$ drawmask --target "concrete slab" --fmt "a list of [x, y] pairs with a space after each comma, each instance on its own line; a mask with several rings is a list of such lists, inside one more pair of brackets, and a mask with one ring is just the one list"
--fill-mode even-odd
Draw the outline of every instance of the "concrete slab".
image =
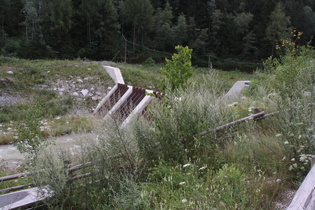
[[124, 80], [121, 73], [120, 69], [118, 68], [113, 67], [109, 66], [103, 66], [103, 67], [110, 76], [114, 81], [116, 83], [125, 84]]
[[43, 188], [40, 189], [36, 187], [11, 193], [2, 195], [0, 197], [0, 209], [2, 210], [17, 209], [32, 205], [47, 198], [51, 196], [48, 191], [47, 189]]
[[249, 86], [250, 82], [251, 81], [237, 81], [233, 86], [226, 94], [224, 97], [227, 97], [236, 96], [240, 95], [242, 91], [245, 87]]

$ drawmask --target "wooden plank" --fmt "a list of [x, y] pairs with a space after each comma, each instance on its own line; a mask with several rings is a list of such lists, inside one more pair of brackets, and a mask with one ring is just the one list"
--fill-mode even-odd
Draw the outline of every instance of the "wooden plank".
[[22, 189], [32, 186], [34, 186], [34, 184], [27, 184], [25, 185], [21, 185], [7, 188], [3, 189], [0, 190], [0, 193], [8, 192]]
[[[203, 136], [207, 134], [212, 132], [216, 132], [233, 126], [237, 125], [244, 122], [248, 121], [252, 119], [256, 120], [257, 119], [263, 119], [265, 114], [263, 111], [258, 113], [250, 115], [250, 116], [237, 120], [226, 124], [215, 128], [210, 130], [205, 131], [199, 134], [195, 135], [196, 137]], [[270, 113], [269, 116], [271, 116]]]
[[0, 182], [7, 181], [20, 178], [23, 177], [29, 176], [30, 175], [34, 173], [35, 172], [24, 172], [26, 173], [21, 173], [7, 176], [3, 177], [0, 177]]

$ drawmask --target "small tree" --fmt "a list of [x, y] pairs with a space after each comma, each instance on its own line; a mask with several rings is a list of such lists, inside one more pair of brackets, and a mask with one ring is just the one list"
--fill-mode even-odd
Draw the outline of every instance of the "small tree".
[[192, 49], [189, 49], [189, 47], [177, 46], [175, 48], [178, 52], [178, 54], [174, 53], [171, 60], [167, 59], [166, 58], [166, 63], [165, 67], [160, 69], [163, 74], [165, 75], [168, 80], [169, 81], [163, 81], [162, 82], [160, 86], [160, 88], [163, 92], [166, 88], [166, 82], [170, 84], [172, 90], [174, 90], [180, 87], [183, 87], [187, 81], [192, 75], [192, 67], [191, 63]]

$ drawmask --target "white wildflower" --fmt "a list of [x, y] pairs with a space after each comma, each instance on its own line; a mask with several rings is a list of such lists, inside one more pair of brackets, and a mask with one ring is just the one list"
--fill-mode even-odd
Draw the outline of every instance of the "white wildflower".
[[289, 167], [289, 171], [292, 171], [293, 170], [293, 166], [291, 164]]
[[295, 160], [295, 158], [292, 158], [291, 161], [294, 162]]
[[182, 199], [182, 203], [186, 203], [187, 201], [187, 199]]
[[270, 93], [270, 95], [269, 93], [267, 97], [276, 96], [278, 94], [274, 93]]
[[204, 166], [199, 169], [199, 170], [203, 170], [207, 168], [207, 166]]
[[279, 133], [274, 136], [278, 137], [283, 136], [281, 135], [283, 134]]
[[306, 154], [301, 154], [300, 157], [300, 161], [303, 162], [308, 158]]
[[182, 98], [180, 97], [175, 97], [175, 101], [182, 101]]
[[238, 104], [238, 102], [234, 102], [234, 103], [228, 105], [228, 107], [237, 106]]
[[290, 143], [287, 141], [285, 141], [284, 144], [287, 145]]
[[190, 166], [191, 164], [188, 163], [188, 164], [183, 165], [183, 168]]
[[180, 182], [179, 185], [184, 185], [186, 183], [184, 182]]

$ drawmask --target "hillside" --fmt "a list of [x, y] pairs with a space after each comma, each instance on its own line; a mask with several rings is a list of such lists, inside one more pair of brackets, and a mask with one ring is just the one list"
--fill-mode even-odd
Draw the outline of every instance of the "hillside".
[[[286, 55], [280, 60], [270, 58], [266, 63], [266, 72], [257, 72], [254, 76], [239, 71], [227, 72], [202, 68], [193, 68], [194, 76], [190, 79], [186, 88], [171, 91], [166, 88], [167, 94], [162, 101], [154, 100], [147, 108], [148, 118], [140, 116], [133, 121], [128, 128], [121, 128], [115, 119], [104, 123], [90, 113], [100, 99], [114, 84], [105, 73], [100, 63], [80, 61], [47, 61], [41, 60], [31, 61], [1, 57], [2, 98], [15, 100], [2, 100], [1, 109], [2, 143], [24, 140], [21, 149], [30, 156], [24, 168], [41, 172], [29, 178], [38, 186], [49, 185], [55, 196], [47, 201], [47, 205], [62, 209], [81, 208], [87, 205], [95, 209], [132, 209], [173, 208], [202, 209], [213, 208], [222, 209], [282, 209], [286, 207], [297, 184], [307, 174], [313, 147], [310, 133], [313, 109], [309, 105], [312, 101], [313, 81], [311, 77], [304, 77], [314, 72], [312, 49], [303, 49], [303, 54], [298, 56]], [[132, 65], [120, 63], [111, 63], [111, 65], [120, 68], [126, 83], [150, 89], [156, 89], [162, 78], [158, 65]], [[76, 146], [76, 150], [52, 149], [41, 143], [50, 135], [58, 136], [77, 132], [83, 139]], [[224, 95], [236, 80], [252, 80], [251, 84], [241, 97], [225, 98]], [[251, 116], [258, 110], [266, 114], [274, 113], [265, 119], [258, 120]], [[65, 166], [73, 166], [86, 163], [75, 172], [65, 171]], [[236, 123], [231, 126], [222, 126], [251, 115], [243, 124]], [[69, 182], [81, 175], [86, 178], [75, 181], [69, 186]], [[94, 132], [89, 138], [82, 133]], [[50, 132], [44, 132], [47, 127], [51, 128]]]

